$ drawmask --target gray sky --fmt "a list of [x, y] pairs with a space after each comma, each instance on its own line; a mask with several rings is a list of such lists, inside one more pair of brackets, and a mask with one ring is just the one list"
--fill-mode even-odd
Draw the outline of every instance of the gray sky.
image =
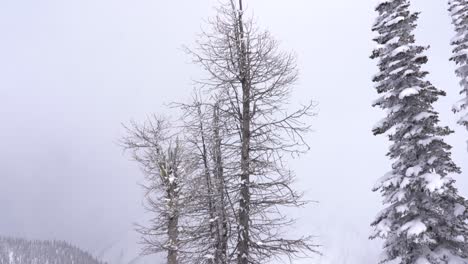
[[[165, 111], [164, 103], [185, 100], [191, 90], [191, 80], [200, 76], [199, 70], [181, 50], [183, 44], [191, 46], [205, 19], [212, 15], [216, 0], [176, 1], [146, 0], [0, 0], [0, 213], [0, 234], [34, 238], [67, 240], [93, 252], [126, 235], [132, 228], [132, 223], [143, 219], [140, 188], [136, 185], [142, 178], [137, 166], [124, 155], [117, 143], [123, 132], [121, 125], [131, 119], [143, 120], [147, 114]], [[318, 234], [318, 242], [324, 245], [323, 263], [357, 263], [373, 260], [378, 252], [378, 242], [368, 242], [369, 224], [380, 209], [380, 196], [370, 191], [376, 179], [389, 170], [390, 163], [385, 156], [387, 145], [385, 137], [373, 137], [370, 131], [375, 122], [384, 116], [382, 112], [369, 106], [376, 96], [370, 77], [378, 71], [369, 57], [372, 47], [370, 27], [375, 18], [374, 1], [246, 0], [248, 7], [262, 27], [269, 29], [285, 49], [297, 53], [302, 76], [293, 95], [298, 104], [311, 97], [320, 103], [318, 116], [313, 123], [315, 131], [309, 138], [312, 148], [309, 154], [291, 163], [298, 174], [298, 187], [307, 191], [307, 198], [321, 202], [297, 213], [300, 218], [298, 232]], [[449, 124], [458, 131], [447, 140], [454, 145], [454, 158], [463, 169], [468, 170], [465, 139], [468, 134], [455, 124], [455, 117], [450, 111], [451, 104], [456, 101], [459, 88], [453, 72], [454, 66], [448, 60], [450, 53], [449, 41], [453, 35], [445, 1], [414, 0], [414, 8], [422, 11], [417, 37], [419, 43], [431, 46], [429, 63], [426, 68], [431, 71], [430, 81], [450, 94], [437, 104], [444, 124]], [[457, 185], [464, 196], [468, 194], [467, 176], [459, 176]]]

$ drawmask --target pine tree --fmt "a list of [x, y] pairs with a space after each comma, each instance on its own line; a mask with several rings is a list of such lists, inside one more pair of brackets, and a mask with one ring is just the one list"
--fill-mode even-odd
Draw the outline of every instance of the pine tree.
[[453, 132], [447, 127], [439, 126], [439, 116], [432, 106], [444, 92], [434, 87], [426, 78], [428, 72], [420, 69], [428, 60], [424, 53], [427, 47], [416, 45], [413, 31], [416, 27], [419, 13], [410, 12], [410, 0], [382, 0], [375, 8], [379, 15], [373, 27], [378, 36], [374, 39], [378, 45], [371, 57], [378, 60], [379, 73], [373, 78], [376, 89], [382, 96], [373, 104], [387, 111], [387, 116], [373, 130], [374, 134], [388, 134], [391, 145], [388, 155], [393, 161], [392, 170], [379, 181], [374, 190], [382, 193], [386, 207], [372, 224], [376, 229], [371, 239], [379, 237], [385, 239], [384, 248], [385, 253], [382, 262], [395, 261], [402, 264], [468, 263], [466, 256], [465, 200], [459, 196], [450, 175], [461, 171], [451, 159], [450, 147], [443, 138]]
[[[468, 1], [464, 0], [449, 0], [449, 11], [451, 15], [453, 25], [455, 26], [456, 36], [452, 39], [451, 44], [454, 46], [452, 59], [458, 66], [455, 72], [457, 76], [461, 78], [460, 84], [462, 88], [460, 94], [464, 94], [464, 97], [454, 105], [453, 110], [455, 112], [463, 112], [468, 106]], [[468, 130], [468, 113], [465, 113], [458, 121], [459, 124], [465, 126]]]

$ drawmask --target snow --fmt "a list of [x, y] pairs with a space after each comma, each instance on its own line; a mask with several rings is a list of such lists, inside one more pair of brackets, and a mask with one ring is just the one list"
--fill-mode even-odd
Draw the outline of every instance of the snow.
[[463, 39], [465, 36], [462, 34], [456, 34], [451, 40], [451, 42], [450, 42], [452, 45]]
[[[458, 5], [459, 6], [455, 6], [457, 7], [452, 8], [450, 14], [453, 15], [457, 14], [459, 11], [463, 9], [463, 7]], [[450, 4], [452, 4], [452, 1], [449, 1]]]
[[401, 214], [402, 214], [408, 211], [409, 209], [409, 208], [407, 204], [401, 204], [403, 205], [399, 205], [395, 207], [396, 212], [400, 213]]
[[466, 207], [462, 205], [457, 203], [456, 205], [455, 203], [454, 210], [454, 216], [460, 216], [466, 211]]
[[447, 177], [443, 178], [440, 175], [432, 173], [427, 173], [429, 174], [425, 174], [423, 177], [426, 183], [426, 189], [432, 192], [439, 190], [446, 184], [448, 180]]
[[172, 184], [173, 184], [175, 180], [175, 178], [172, 174], [168, 179], [171, 185]]
[[422, 112], [420, 113], [419, 113], [413, 117], [413, 120], [416, 121], [420, 121], [434, 116], [435, 115], [429, 112]]
[[[392, 38], [385, 43], [386, 45], [397, 44], [399, 42], [400, 38], [399, 36], [396, 36]], [[390, 66], [394, 64], [392, 63], [397, 63], [402, 62], [398, 60], [393, 62], [388, 66]]]
[[397, 48], [396, 48], [391, 52], [390, 56], [395, 56], [401, 53], [402, 53], [406, 52], [410, 50], [410, 47], [408, 46], [401, 46]]
[[453, 239], [458, 242], [465, 242], [465, 240], [464, 236], [460, 235], [457, 236]]
[[418, 166], [410, 167], [406, 170], [406, 171], [405, 175], [409, 177], [414, 176], [418, 176], [422, 171], [423, 170], [421, 166], [417, 165]]
[[452, 57], [460, 57], [465, 56], [467, 55], [467, 51], [463, 50], [461, 51], [460, 51], [456, 53], [453, 54]]
[[398, 16], [398, 17], [392, 19], [386, 22], [386, 26], [390, 26], [398, 23], [404, 20], [406, 18], [402, 16]]
[[399, 67], [395, 69], [390, 72], [389, 71], [389, 75], [393, 75], [398, 73], [406, 68], [406, 66], [403, 66]]
[[409, 87], [411, 88], [406, 88], [402, 91], [400, 92], [399, 97], [401, 99], [403, 99], [407, 97], [419, 94], [420, 88], [418, 87]]
[[432, 156], [432, 157], [428, 159], [427, 163], [430, 165], [431, 165], [439, 158], [435, 156]]
[[420, 133], [423, 129], [421, 126], [416, 126], [414, 127], [409, 131], [405, 133], [403, 137], [406, 138], [410, 138]]
[[103, 264], [88, 253], [81, 250], [77, 247], [69, 244], [65, 242], [55, 241], [27, 240], [19, 238], [0, 237], [0, 264], [45, 264], [50, 263], [71, 264], [75, 263], [76, 264]]
[[439, 137], [430, 137], [426, 139], [419, 140], [418, 143], [419, 144], [423, 146], [427, 146], [433, 142], [434, 141], [438, 141], [436, 140], [442, 141], [443, 139]]
[[409, 75], [415, 73], [415, 71], [410, 69], [407, 70], [402, 74], [406, 76], [407, 75]]
[[397, 201], [402, 202], [406, 195], [406, 192], [401, 190], [397, 192], [396, 195]]
[[458, 122], [461, 124], [463, 124], [467, 122], [468, 122], [468, 114], [466, 114], [460, 118]]
[[[402, 106], [401, 104], [396, 104], [398, 105], [394, 105], [393, 107], [388, 108], [388, 112], [386, 113], [391, 114], [401, 110]], [[400, 124], [396, 124], [397, 127]]]
[[390, 225], [390, 221], [386, 219], [384, 219], [377, 224], [375, 228], [376, 234], [377, 232], [380, 236], [385, 237], [389, 234], [391, 230]]
[[426, 257], [420, 257], [416, 260], [415, 264], [430, 264], [432, 263], [428, 261]]
[[379, 28], [383, 26], [388, 27], [389, 27], [398, 23], [404, 20], [405, 18], [404, 16], [400, 16], [394, 17], [388, 16], [382, 19], [381, 20], [379, 16], [374, 24], [373, 28]]
[[373, 188], [373, 190], [378, 190], [378, 189], [383, 187], [384, 188], [397, 184], [400, 177], [397, 175], [393, 174], [393, 172], [392, 171], [387, 173], [377, 181]]
[[387, 120], [387, 118], [385, 118], [381, 120], [376, 123], [372, 129], [373, 130], [378, 130], [382, 128]]
[[405, 177], [400, 184], [400, 187], [403, 188], [407, 187], [411, 182], [410, 179], [409, 179]]
[[146, 264], [163, 263], [164, 256], [158, 255], [153, 255], [143, 256], [139, 254], [142, 252], [143, 245], [140, 243], [141, 239], [139, 234], [132, 229], [129, 229], [129, 231], [116, 237], [116, 240], [105, 247], [98, 250], [94, 253], [98, 258], [103, 260], [110, 264]]
[[411, 221], [410, 221], [405, 224], [400, 228], [400, 232], [406, 232], [406, 233], [408, 237], [417, 236], [426, 231], [427, 230], [427, 226], [420, 220], [422, 219], [415, 219]]
[[435, 258], [445, 259], [447, 264], [466, 264], [468, 260], [460, 258], [459, 256], [456, 256], [448, 249], [440, 247], [433, 251], [431, 255]]
[[455, 112], [459, 112], [465, 108], [466, 106], [466, 99], [462, 99], [457, 102], [452, 106], [452, 110]]

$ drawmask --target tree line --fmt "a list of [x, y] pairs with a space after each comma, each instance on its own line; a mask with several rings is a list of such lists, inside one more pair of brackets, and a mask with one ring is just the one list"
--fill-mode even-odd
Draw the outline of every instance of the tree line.
[[16, 238], [0, 237], [0, 264], [64, 264], [68, 263], [81, 264], [107, 264], [99, 261], [97, 259], [88, 253], [81, 250], [80, 249], [65, 242], [59, 241], [38, 241], [36, 240], [32, 241]]

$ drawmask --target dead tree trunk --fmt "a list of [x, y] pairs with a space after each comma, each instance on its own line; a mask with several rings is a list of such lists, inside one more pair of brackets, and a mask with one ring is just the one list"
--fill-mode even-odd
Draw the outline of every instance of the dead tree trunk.
[[[205, 129], [203, 123], [203, 119], [201, 107], [202, 106], [198, 105], [197, 110], [199, 122], [199, 128], [201, 139], [201, 155], [203, 162], [203, 168], [207, 191], [207, 195], [209, 216], [209, 233], [211, 241], [216, 241], [216, 234], [217, 234], [216, 230], [217, 226], [215, 224], [215, 215], [213, 187], [208, 160], [208, 154], [206, 138], [205, 133]], [[214, 259], [209, 258], [207, 262], [210, 264], [214, 263]], [[214, 249], [216, 252], [216, 245], [214, 245]]]
[[239, 219], [238, 242], [238, 264], [248, 264], [249, 260], [249, 244], [250, 238], [249, 234], [250, 212], [250, 135], [251, 113], [250, 115], [251, 100], [250, 96], [251, 88], [249, 84], [247, 62], [246, 50], [243, 21], [243, 11], [242, 0], [239, 0], [238, 21], [237, 25], [238, 27], [239, 57], [239, 76], [242, 88], [242, 99], [241, 134], [241, 173], [240, 177], [241, 183], [239, 207]]
[[221, 146], [222, 142], [220, 134], [220, 128], [219, 105], [216, 103], [213, 110], [213, 153], [214, 169], [213, 173], [216, 185], [217, 199], [216, 207], [217, 229], [216, 249], [215, 256], [215, 262], [221, 264], [227, 264], [228, 232], [227, 205], [225, 202], [226, 197], [225, 196], [226, 189], [224, 175], [224, 171], [222, 157], [222, 150]]
[[178, 250], [179, 233], [178, 229], [179, 225], [179, 221], [178, 202], [179, 202], [178, 185], [176, 180], [178, 177], [176, 169], [172, 167], [174, 165], [169, 162], [173, 162], [177, 159], [173, 156], [178, 155], [170, 150], [168, 157], [169, 164], [165, 163], [160, 165], [161, 170], [161, 174], [166, 181], [167, 187], [168, 206], [169, 210], [168, 215], [168, 247], [167, 264], [178, 264]]

